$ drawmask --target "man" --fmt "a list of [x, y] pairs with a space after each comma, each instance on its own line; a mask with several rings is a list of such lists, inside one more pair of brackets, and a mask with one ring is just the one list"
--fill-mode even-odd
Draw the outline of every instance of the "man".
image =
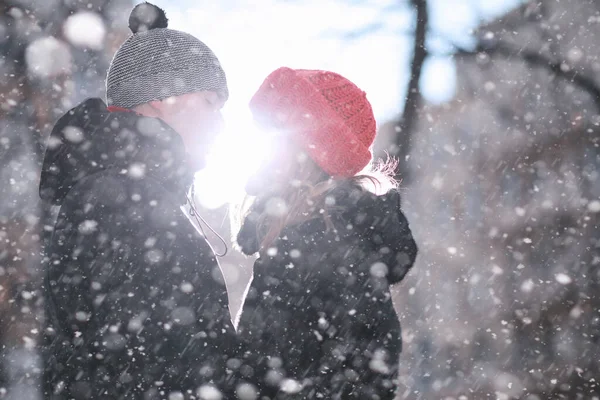
[[220, 110], [228, 96], [226, 78], [217, 58], [206, 45], [191, 35], [168, 28], [164, 11], [145, 2], [134, 9], [128, 23], [134, 34], [118, 49], [108, 72], [107, 83], [108, 108], [101, 99], [89, 99], [63, 116], [53, 129], [45, 156], [40, 185], [41, 198], [61, 207], [47, 253], [49, 259], [45, 279], [46, 309], [44, 399], [145, 399], [230, 398], [230, 369], [236, 349], [235, 333], [228, 310], [228, 298], [219, 266], [209, 245], [179, 208], [188, 201], [187, 210], [191, 210], [192, 202], [185, 199], [195, 171], [204, 165], [207, 150], [221, 123]]

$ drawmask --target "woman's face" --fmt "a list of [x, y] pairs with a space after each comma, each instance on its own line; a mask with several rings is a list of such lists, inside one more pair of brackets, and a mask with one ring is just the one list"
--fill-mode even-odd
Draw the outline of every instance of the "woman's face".
[[293, 183], [294, 179], [302, 168], [307, 156], [301, 151], [286, 137], [282, 135], [273, 139], [267, 155], [257, 170], [249, 179], [246, 184], [246, 191], [250, 196], [255, 196], [269, 192], [273, 192], [278, 191]]

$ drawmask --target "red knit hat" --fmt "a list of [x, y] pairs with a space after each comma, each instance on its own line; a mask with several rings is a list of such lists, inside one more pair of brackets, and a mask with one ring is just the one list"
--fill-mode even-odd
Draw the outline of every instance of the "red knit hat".
[[250, 109], [258, 122], [285, 132], [326, 172], [334, 177], [350, 177], [356, 175], [370, 162], [372, 155], [370, 148], [376, 135], [376, 124], [372, 109], [365, 93], [354, 84], [340, 75], [332, 72], [316, 70], [298, 70], [282, 67], [270, 74], [250, 101]]

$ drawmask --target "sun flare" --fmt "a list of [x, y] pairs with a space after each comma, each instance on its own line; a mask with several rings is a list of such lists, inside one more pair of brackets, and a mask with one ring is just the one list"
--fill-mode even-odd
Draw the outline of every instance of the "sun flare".
[[218, 137], [208, 157], [207, 167], [196, 174], [195, 182], [197, 187], [206, 190], [197, 190], [196, 199], [203, 207], [211, 209], [217, 208], [225, 204], [240, 200], [244, 193], [244, 186], [249, 177], [257, 170], [268, 151], [269, 145], [268, 137], [256, 125], [249, 110], [243, 107], [232, 107], [224, 110], [225, 123], [226, 127]]

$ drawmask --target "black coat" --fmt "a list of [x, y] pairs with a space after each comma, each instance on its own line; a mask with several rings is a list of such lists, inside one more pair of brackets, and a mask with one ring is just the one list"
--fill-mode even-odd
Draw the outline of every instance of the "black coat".
[[[417, 249], [406, 219], [400, 209], [400, 196], [396, 190], [382, 196], [376, 196], [356, 186], [347, 185], [333, 190], [327, 197], [328, 210], [335, 229], [328, 229], [324, 219], [319, 217], [285, 228], [269, 249], [261, 253], [254, 267], [254, 275], [237, 331], [254, 349], [247, 362], [255, 368], [246, 378], [261, 389], [261, 394], [272, 399], [393, 399], [401, 349], [401, 333], [399, 321], [392, 304], [390, 285], [401, 280], [414, 263]], [[256, 250], [256, 214], [251, 213], [239, 235], [238, 242], [247, 253]]]
[[41, 198], [61, 207], [46, 254], [48, 258], [45, 279], [46, 322], [44, 357], [44, 392], [47, 399], [166, 399], [174, 392], [181, 392], [187, 398], [203, 385], [213, 384], [227, 392], [225, 361], [235, 353], [236, 340], [228, 309], [228, 298], [221, 271], [210, 247], [180, 209], [192, 180], [192, 173], [187, 169], [182, 139], [168, 126], [160, 120], [125, 112], [109, 113], [101, 99], [90, 99], [67, 113], [54, 127], [45, 156], [40, 187]]

